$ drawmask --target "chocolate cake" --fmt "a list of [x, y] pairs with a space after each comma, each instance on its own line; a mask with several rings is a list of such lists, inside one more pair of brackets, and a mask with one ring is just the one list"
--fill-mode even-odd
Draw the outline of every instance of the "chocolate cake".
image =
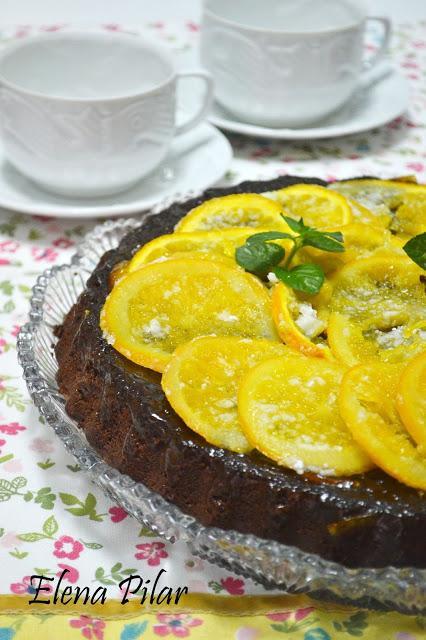
[[423, 493], [403, 485], [378, 470], [347, 478], [331, 478], [307, 474], [301, 475], [279, 466], [258, 453], [238, 454], [209, 445], [186, 426], [170, 407], [161, 389], [159, 375], [131, 363], [118, 354], [103, 338], [99, 325], [99, 314], [109, 290], [109, 278], [112, 267], [130, 258], [140, 246], [159, 235], [172, 232], [174, 226], [183, 215], [206, 199], [230, 193], [263, 192], [302, 182], [325, 185], [321, 180], [287, 176], [266, 182], [245, 182], [227, 189], [212, 189], [184, 204], [174, 204], [126, 236], [117, 249], [107, 252], [90, 278], [84, 291], [59, 328], [56, 354], [59, 365], [58, 380], [61, 393], [65, 396], [67, 412], [84, 431], [89, 442], [109, 464], [151, 488], [205, 525], [234, 530], [285, 543], [351, 567], [411, 566], [426, 568], [426, 501]]

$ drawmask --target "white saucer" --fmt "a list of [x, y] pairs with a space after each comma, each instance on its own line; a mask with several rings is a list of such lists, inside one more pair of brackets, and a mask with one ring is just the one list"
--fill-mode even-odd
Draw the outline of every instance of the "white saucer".
[[323, 138], [329, 138], [358, 133], [381, 126], [399, 116], [407, 109], [409, 102], [409, 93], [408, 84], [404, 77], [394, 69], [392, 72], [364, 91], [360, 91], [352, 101], [332, 116], [312, 127], [292, 129], [284, 128], [267, 128], [238, 121], [228, 112], [218, 104], [214, 104], [209, 117], [210, 122], [225, 130], [250, 136], [289, 140], [309, 140]]
[[130, 190], [113, 196], [89, 199], [66, 198], [43, 190], [23, 176], [5, 161], [3, 150], [0, 146], [0, 207], [24, 213], [57, 217], [87, 218], [94, 217], [109, 217], [137, 213], [147, 209], [173, 194], [204, 190], [222, 178], [229, 167], [232, 157], [232, 148], [223, 134], [210, 124], [204, 123], [187, 133], [175, 138], [169, 154], [161, 166]]

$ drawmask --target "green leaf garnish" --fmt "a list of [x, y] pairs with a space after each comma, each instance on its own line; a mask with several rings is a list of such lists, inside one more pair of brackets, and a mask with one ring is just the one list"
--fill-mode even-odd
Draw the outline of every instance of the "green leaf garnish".
[[425, 232], [410, 239], [403, 247], [406, 254], [418, 265], [423, 269], [426, 270], [426, 232]]
[[280, 280], [285, 284], [296, 290], [309, 294], [315, 294], [319, 292], [324, 282], [325, 277], [322, 269], [319, 265], [313, 264], [301, 264], [303, 265], [298, 265], [289, 270], [279, 267], [275, 267], [272, 271], [276, 276]]
[[[310, 294], [317, 294], [325, 280], [324, 273], [320, 266], [313, 264], [302, 264], [291, 268], [291, 262], [298, 251], [305, 246], [310, 246], [327, 252], [344, 252], [344, 239], [341, 232], [321, 231], [305, 225], [302, 218], [298, 220], [281, 214], [294, 235], [285, 232], [271, 231], [256, 233], [248, 237], [244, 245], [236, 249], [235, 256], [237, 263], [246, 270], [261, 277], [271, 272], [289, 287]], [[270, 240], [287, 239], [293, 243], [284, 263], [278, 266], [283, 260], [286, 254], [284, 248]]]
[[290, 228], [290, 229], [296, 233], [302, 233], [307, 227], [306, 228], [303, 221], [303, 217], [298, 220], [295, 219], [284, 215], [285, 214], [281, 214], [281, 216], [285, 221]]
[[314, 229], [310, 229], [304, 233], [302, 237], [303, 241], [303, 246], [311, 246], [329, 252], [344, 252], [343, 235], [339, 232], [322, 232]]
[[248, 237], [246, 241], [249, 244], [260, 241], [263, 242], [271, 240], [282, 239], [292, 239], [293, 237], [292, 235], [284, 232], [276, 231], [265, 231], [267, 232], [262, 232], [254, 234]]
[[257, 242], [247, 243], [236, 249], [236, 262], [247, 271], [260, 276], [264, 276], [274, 266], [281, 262], [285, 255], [285, 250], [280, 246], [273, 243]]

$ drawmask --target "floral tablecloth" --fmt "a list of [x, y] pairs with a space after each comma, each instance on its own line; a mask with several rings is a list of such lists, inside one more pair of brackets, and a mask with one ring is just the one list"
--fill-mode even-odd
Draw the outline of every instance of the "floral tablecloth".
[[[191, 556], [184, 544], [169, 545], [141, 526], [94, 487], [40, 417], [30, 401], [16, 359], [15, 339], [21, 324], [26, 320], [30, 290], [38, 274], [47, 267], [68, 261], [81, 237], [93, 226], [94, 221], [66, 221], [0, 211], [0, 595], [0, 640], [32, 638], [119, 640], [146, 638], [233, 638], [243, 640], [286, 637], [307, 640], [341, 640], [353, 637], [382, 640], [418, 640], [426, 637], [426, 618], [371, 612], [324, 605], [304, 597], [266, 594], [259, 586]], [[269, 178], [281, 174], [316, 175], [327, 179], [367, 174], [386, 176], [416, 174], [420, 181], [426, 181], [426, 22], [397, 26], [394, 36], [392, 54], [411, 84], [411, 105], [408, 113], [388, 125], [362, 135], [328, 141], [292, 143], [229, 136], [236, 156], [223, 184], [231, 184], [247, 178]], [[186, 584], [190, 593], [183, 606], [148, 610], [133, 599], [125, 608], [117, 603], [121, 595], [118, 584], [132, 572], [153, 580], [161, 569], [166, 569], [165, 582], [175, 588]], [[55, 578], [68, 569], [63, 586], [89, 585], [92, 590], [105, 585], [109, 600], [106, 605], [27, 605], [33, 594], [29, 576], [39, 574]], [[184, 56], [187, 50], [197, 45], [198, 25], [188, 21], [174, 24], [160, 22], [142, 26]], [[1, 31], [3, 42], [33, 32], [27, 25]], [[64, 25], [48, 25], [43, 30], [58, 30]], [[120, 30], [119, 25], [102, 25], [105, 29]]]

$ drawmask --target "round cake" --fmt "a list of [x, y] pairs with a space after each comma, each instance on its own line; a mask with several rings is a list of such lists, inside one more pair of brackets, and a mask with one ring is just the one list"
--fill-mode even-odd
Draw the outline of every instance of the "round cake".
[[110, 289], [110, 275], [113, 267], [131, 258], [140, 247], [159, 235], [169, 233], [183, 216], [207, 199], [235, 193], [263, 193], [299, 183], [326, 185], [322, 180], [287, 176], [270, 181], [245, 182], [227, 189], [209, 189], [201, 197], [173, 205], [127, 234], [117, 249], [107, 252], [91, 276], [84, 291], [57, 331], [56, 355], [59, 367], [58, 380], [60, 391], [66, 399], [66, 410], [84, 431], [89, 442], [111, 466], [141, 482], [205, 525], [234, 530], [281, 542], [350, 567], [412, 566], [426, 568], [426, 546], [423, 541], [426, 522], [426, 503], [423, 492], [404, 485], [378, 469], [354, 476], [337, 478], [293, 471], [278, 465], [258, 452], [240, 454], [211, 445], [187, 427], [172, 409], [162, 390], [159, 374], [134, 364], [119, 354], [105, 339], [99, 325], [100, 313]]

